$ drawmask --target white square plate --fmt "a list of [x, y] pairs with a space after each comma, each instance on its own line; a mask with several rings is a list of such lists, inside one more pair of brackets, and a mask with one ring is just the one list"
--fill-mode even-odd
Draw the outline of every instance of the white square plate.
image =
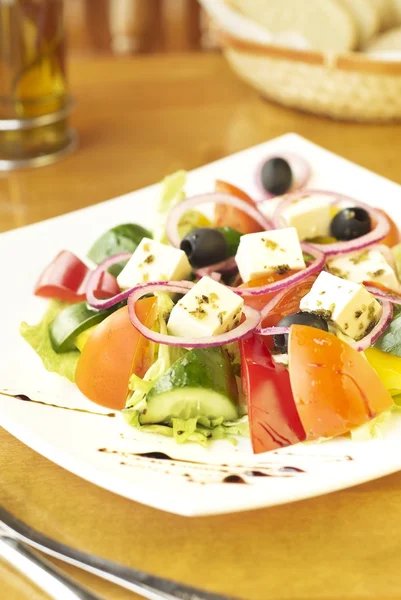
[[[226, 441], [215, 442], [208, 450], [192, 444], [179, 446], [171, 439], [139, 432], [126, 426], [120, 416], [108, 417], [107, 412], [83, 397], [72, 383], [43, 369], [39, 359], [18, 333], [20, 321], [37, 322], [44, 310], [46, 302], [32, 296], [33, 286], [39, 273], [59, 250], [67, 248], [82, 256], [96, 237], [112, 226], [129, 221], [151, 226], [159, 186], [152, 186], [104, 203], [0, 235], [0, 247], [2, 282], [9, 282], [0, 297], [1, 332], [0, 363], [0, 424], [20, 440], [55, 463], [100, 486], [134, 500], [160, 509], [187, 516], [209, 515], [265, 507], [310, 497], [358, 484], [401, 469], [401, 417], [396, 415], [387, 423], [384, 437], [366, 442], [355, 442], [342, 438], [319, 444], [302, 444], [278, 451], [254, 456], [248, 439], [242, 439], [236, 448]], [[190, 172], [187, 190], [188, 194], [212, 191], [215, 178], [227, 180], [257, 197], [254, 181], [255, 165], [272, 151], [292, 151], [304, 155], [314, 168], [310, 187], [341, 192], [384, 209], [401, 224], [401, 187], [318, 147], [295, 134], [289, 134]], [[9, 396], [23, 393], [38, 402], [26, 402]]]

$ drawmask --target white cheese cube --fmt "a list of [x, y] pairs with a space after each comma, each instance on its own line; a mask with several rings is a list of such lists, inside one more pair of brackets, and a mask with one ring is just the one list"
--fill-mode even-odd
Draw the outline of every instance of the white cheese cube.
[[204, 277], [173, 307], [167, 325], [169, 334], [184, 337], [208, 337], [226, 332], [239, 324], [242, 315], [243, 299], [225, 286], [208, 277]]
[[380, 283], [394, 290], [400, 290], [400, 285], [398, 279], [392, 267], [390, 266], [381, 252], [377, 250], [365, 250], [350, 254], [339, 256], [328, 261], [328, 270], [333, 274], [348, 280], [360, 283], [364, 281], [371, 281]]
[[382, 308], [379, 302], [362, 285], [342, 279], [326, 272], [321, 272], [307, 295], [301, 300], [300, 305], [301, 310], [319, 314], [333, 321], [343, 333], [355, 340], [361, 339], [374, 326], [381, 316]]
[[330, 224], [332, 219], [331, 212], [331, 207], [327, 197], [315, 195], [311, 197], [303, 198], [291, 203], [283, 212], [283, 216], [285, 224], [290, 227], [295, 227], [297, 231], [300, 240], [312, 239], [318, 236], [329, 236], [330, 232]]
[[[283, 225], [289, 227], [295, 227], [300, 240], [311, 239], [320, 236], [326, 237], [330, 235], [330, 225], [332, 218], [331, 207], [328, 197], [321, 195], [315, 195], [311, 196], [304, 196], [299, 199], [292, 202], [282, 213]], [[266, 217], [271, 219], [282, 197], [264, 201], [258, 204], [258, 208]]]
[[191, 273], [192, 269], [186, 255], [182, 250], [156, 242], [148, 238], [143, 238], [128, 262], [117, 278], [117, 281], [121, 289], [128, 289], [138, 284], [147, 282], [158, 281], [178, 280], [187, 279]]
[[242, 235], [235, 259], [242, 279], [245, 282], [274, 273], [282, 274], [289, 270], [299, 270], [305, 268], [305, 263], [301, 247], [296, 230], [297, 229], [293, 228], [280, 229], [271, 231]]

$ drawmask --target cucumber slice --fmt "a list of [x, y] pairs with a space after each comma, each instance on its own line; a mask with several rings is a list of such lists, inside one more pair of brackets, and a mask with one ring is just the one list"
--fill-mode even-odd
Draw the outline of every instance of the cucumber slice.
[[140, 422], [144, 424], [155, 423], [169, 423], [172, 418], [188, 419], [199, 416], [204, 416], [210, 419], [222, 417], [230, 422], [239, 418], [238, 395], [234, 372], [225, 352], [220, 348], [203, 348], [191, 350], [173, 364], [169, 370], [159, 378], [147, 396], [147, 407], [140, 417]]

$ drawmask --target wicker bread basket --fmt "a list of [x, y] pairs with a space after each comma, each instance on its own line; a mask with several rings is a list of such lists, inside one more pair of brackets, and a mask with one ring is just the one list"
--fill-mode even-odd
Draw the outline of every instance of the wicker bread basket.
[[375, 60], [367, 55], [352, 53], [335, 56], [327, 56], [322, 53], [261, 44], [246, 41], [227, 34], [221, 34], [221, 42], [225, 56], [233, 69], [240, 77], [258, 90], [267, 98], [285, 105], [306, 111], [338, 119], [379, 122], [401, 119], [401, 61], [389, 61]]

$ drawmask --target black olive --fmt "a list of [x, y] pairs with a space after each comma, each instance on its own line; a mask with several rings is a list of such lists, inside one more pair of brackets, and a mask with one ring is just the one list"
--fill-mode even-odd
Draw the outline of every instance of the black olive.
[[[312, 313], [300, 311], [286, 316], [278, 322], [277, 326], [282, 327], [287, 327], [296, 324], [312, 327], [326, 331], [328, 331], [328, 326], [326, 321], [321, 317]], [[276, 349], [282, 353], [286, 353], [288, 350], [288, 334], [282, 334], [278, 335], [274, 335], [274, 345]]]
[[292, 185], [293, 177], [290, 165], [284, 158], [276, 157], [266, 161], [262, 167], [261, 172], [261, 182], [266, 191], [275, 195], [281, 195], [289, 191]]
[[191, 265], [195, 268], [199, 268], [211, 265], [225, 260], [228, 256], [228, 246], [224, 235], [216, 229], [206, 227], [195, 229], [184, 237], [181, 242], [180, 247], [186, 254]]
[[371, 219], [369, 214], [365, 209], [357, 207], [351, 207], [342, 210], [332, 219], [330, 229], [332, 236], [339, 240], [347, 241], [358, 238], [370, 232], [371, 230]]

